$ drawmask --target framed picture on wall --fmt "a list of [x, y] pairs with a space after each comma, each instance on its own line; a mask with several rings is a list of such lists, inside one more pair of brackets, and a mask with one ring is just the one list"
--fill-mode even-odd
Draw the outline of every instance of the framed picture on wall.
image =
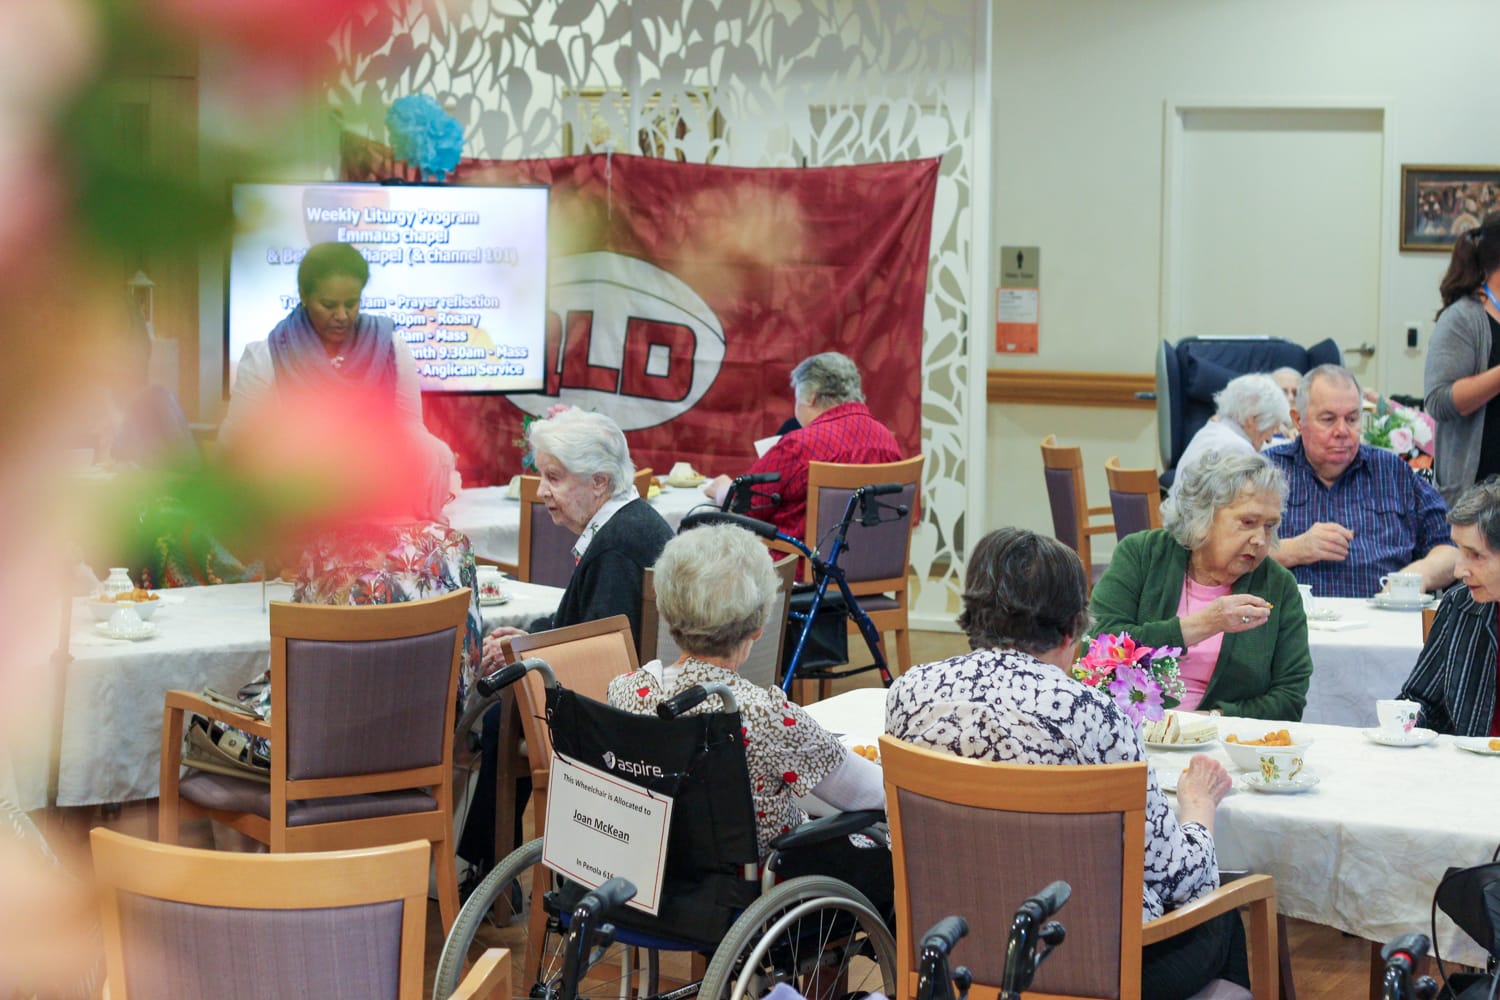
[[[690, 90], [670, 98], [655, 93], [645, 100], [633, 143], [627, 139], [631, 100], [628, 93], [618, 89], [584, 89], [563, 94], [562, 155], [612, 151], [683, 161], [688, 159], [683, 147], [690, 134], [702, 129], [710, 142], [723, 134], [723, 120], [714, 105], [712, 90]], [[713, 162], [711, 149], [706, 160]]]
[[1458, 236], [1478, 225], [1488, 212], [1500, 210], [1500, 166], [1403, 165], [1401, 177], [1401, 211], [1400, 250], [1449, 252]]

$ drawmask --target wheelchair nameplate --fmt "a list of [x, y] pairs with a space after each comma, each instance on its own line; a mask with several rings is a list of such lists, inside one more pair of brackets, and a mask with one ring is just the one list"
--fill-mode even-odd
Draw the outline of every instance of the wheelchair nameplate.
[[550, 769], [542, 862], [549, 868], [578, 883], [595, 888], [615, 876], [627, 878], [637, 887], [637, 895], [627, 905], [654, 916], [658, 913], [673, 803], [673, 799], [625, 782], [615, 775], [569, 760], [554, 752]]

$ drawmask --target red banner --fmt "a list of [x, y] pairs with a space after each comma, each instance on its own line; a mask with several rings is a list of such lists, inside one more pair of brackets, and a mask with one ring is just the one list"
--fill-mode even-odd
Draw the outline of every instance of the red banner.
[[[529, 161], [464, 160], [452, 178], [456, 183], [543, 184], [551, 186], [547, 392], [523, 396], [425, 396], [426, 423], [453, 446], [469, 485], [502, 483], [520, 469], [521, 419], [560, 402], [608, 413], [626, 430], [635, 464], [665, 474], [675, 461], [688, 461], [705, 474], [737, 473], [754, 460], [753, 440], [770, 435], [794, 412], [788, 374], [798, 361], [816, 352], [840, 350], [859, 364], [871, 413], [891, 429], [907, 456], [920, 451], [922, 327], [933, 203], [940, 160], [810, 169], [735, 168], [600, 154]], [[348, 180], [416, 179], [382, 145], [345, 135], [343, 169]]]

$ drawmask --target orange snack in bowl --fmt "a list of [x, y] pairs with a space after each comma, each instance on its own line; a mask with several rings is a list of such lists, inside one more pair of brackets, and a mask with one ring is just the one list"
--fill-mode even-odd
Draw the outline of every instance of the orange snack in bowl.
[[850, 747], [851, 751], [860, 756], [872, 762], [879, 763], [879, 753], [878, 746], [863, 744], [856, 744]]
[[101, 595], [98, 600], [108, 603], [119, 601], [142, 602], [158, 600], [160, 596], [143, 588], [135, 588], [134, 590], [113, 594]]
[[1241, 740], [1233, 734], [1226, 735], [1224, 739], [1225, 742], [1248, 746], [1292, 746], [1293, 742], [1289, 730], [1283, 729], [1266, 733], [1264, 737], [1259, 739]]
[[1495, 751], [1500, 752], [1500, 738], [1489, 739], [1488, 746], [1489, 749]]

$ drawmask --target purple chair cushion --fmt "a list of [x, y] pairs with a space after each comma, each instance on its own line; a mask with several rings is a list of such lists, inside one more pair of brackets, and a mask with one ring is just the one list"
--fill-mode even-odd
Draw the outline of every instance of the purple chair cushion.
[[[309, 825], [432, 811], [439, 807], [434, 797], [421, 790], [405, 790], [372, 794], [292, 801], [288, 803], [288, 828]], [[249, 813], [269, 818], [271, 810], [270, 786], [260, 782], [207, 772], [191, 771], [182, 778], [179, 786], [181, 797], [203, 808], [224, 811]]]
[[554, 523], [544, 504], [534, 502], [531, 520], [530, 572], [530, 582], [549, 586], [566, 587], [570, 579], [575, 565], [572, 550], [578, 536]]
[[1073, 486], [1073, 474], [1071, 470], [1047, 468], [1044, 473], [1054, 528], [1054, 537], [1077, 552], [1080, 542], [1077, 529], [1078, 503]]
[[1141, 494], [1110, 490], [1110, 500], [1117, 538], [1122, 539], [1131, 534], [1150, 529], [1150, 517], [1147, 497]]
[[[907, 544], [911, 529], [911, 517], [898, 518], [893, 511], [882, 511], [883, 522], [867, 528], [856, 518], [851, 524], [846, 537], [846, 548], [841, 552], [838, 563], [851, 583], [873, 580], [904, 578], [907, 574]], [[853, 489], [821, 487], [819, 495], [817, 538], [831, 540], [831, 532], [841, 519]], [[879, 501], [892, 506], [901, 505], [911, 509], [915, 503], [916, 484], [906, 484], [900, 493], [878, 497]], [[828, 551], [824, 547], [822, 553], [826, 558]]]
[[359, 997], [374, 1000], [397, 1000], [399, 993], [399, 959], [403, 905], [399, 900], [354, 907], [296, 910], [249, 910], [195, 905], [122, 893], [120, 899], [125, 975], [129, 996], [160, 1000], [197, 1000], [232, 997], [236, 1000], [280, 1000], [287, 997]]
[[325, 641], [288, 638], [286, 671], [288, 743], [287, 775], [294, 780], [367, 774], [440, 764], [444, 756], [446, 709], [455, 696], [450, 686], [454, 631], [448, 630], [398, 639], [363, 641]]

